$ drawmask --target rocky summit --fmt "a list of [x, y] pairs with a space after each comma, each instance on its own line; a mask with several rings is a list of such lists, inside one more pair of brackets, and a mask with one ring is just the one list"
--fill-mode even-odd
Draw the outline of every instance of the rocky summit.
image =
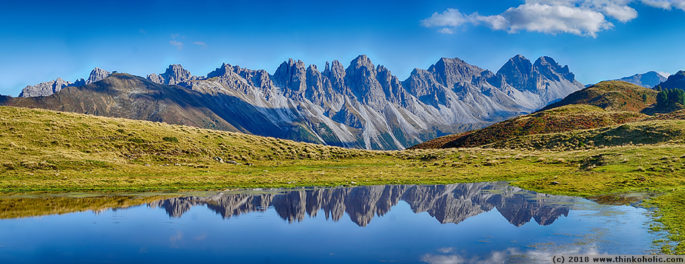
[[36, 85], [29, 85], [24, 88], [19, 95], [19, 97], [34, 97], [49, 96], [56, 93], [60, 91], [64, 88], [71, 86], [81, 86], [93, 83], [104, 79], [111, 75], [111, 73], [107, 71], [97, 67], [90, 72], [88, 79], [80, 79], [73, 82], [64, 81], [61, 77], [53, 81], [44, 82]]
[[291, 59], [282, 63], [272, 75], [263, 70], [253, 70], [225, 64], [205, 76], [194, 76], [180, 65], [170, 65], [163, 74], [150, 74], [145, 78], [124, 74], [111, 74], [96, 67], [87, 80], [68, 83], [55, 81], [27, 87], [20, 96], [33, 98], [8, 98], [2, 104], [44, 108], [118, 117], [123, 117], [228, 130], [337, 146], [372, 149], [402, 149], [442, 135], [478, 128], [510, 117], [535, 111], [583, 87], [566, 66], [562, 66], [549, 57], [541, 57], [533, 63], [519, 54], [512, 58], [496, 73], [477, 67], [457, 58], [441, 58], [427, 69], [415, 69], [406, 80], [401, 81], [384, 66], [376, 65], [364, 54], [351, 61], [346, 68], [338, 61], [327, 62], [322, 72], [314, 65]]
[[22, 91], [19, 96], [22, 97], [29, 97], [48, 96], [58, 92], [62, 89], [68, 86], [72, 85], [72, 83], [65, 81], [61, 78], [57, 78], [56, 80], [41, 83], [34, 85], [29, 85], [25, 87]]
[[179, 64], [173, 64], [168, 67], [165, 73], [159, 74], [151, 74], [146, 77], [153, 82], [160, 84], [175, 85], [188, 81], [192, 79], [197, 79], [197, 77], [191, 75], [189, 71], [185, 69]]

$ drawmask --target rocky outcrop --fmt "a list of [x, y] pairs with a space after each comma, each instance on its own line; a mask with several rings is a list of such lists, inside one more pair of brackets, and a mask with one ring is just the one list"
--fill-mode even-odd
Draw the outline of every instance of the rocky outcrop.
[[516, 55], [510, 59], [498, 70], [497, 75], [499, 77], [506, 83], [521, 90], [537, 90], [533, 88], [533, 83], [531, 83], [533, 66], [528, 59], [521, 55]]
[[51, 95], [60, 91], [64, 88], [72, 85], [72, 83], [65, 81], [61, 78], [57, 78], [56, 80], [47, 82], [39, 83], [40, 84], [26, 86], [19, 95], [19, 97], [34, 97], [47, 96]]
[[192, 76], [190, 72], [182, 67], [180, 64], [174, 64], [169, 66], [165, 72], [161, 74], [151, 74], [147, 76], [147, 79], [153, 82], [160, 84], [173, 85], [177, 85], [186, 82], [190, 80], [197, 79], [197, 77]]
[[57, 78], [56, 80], [42, 83], [35, 85], [30, 85], [25, 87], [20, 94], [19, 97], [36, 97], [49, 96], [59, 92], [63, 89], [70, 86], [81, 86], [99, 81], [104, 79], [111, 75], [111, 73], [100, 68], [95, 68], [91, 71], [87, 80], [81, 79], [78, 80], [73, 83], [65, 81], [61, 78]]
[[206, 206], [225, 218], [253, 212], [262, 212], [272, 207], [281, 218], [290, 222], [303, 221], [307, 215], [314, 217], [320, 212], [324, 213], [325, 218], [338, 222], [346, 213], [351, 221], [360, 226], [367, 226], [375, 216], [384, 216], [401, 200], [409, 204], [414, 213], [426, 212], [441, 223], [459, 223], [471, 217], [490, 211], [494, 208], [513, 225], [520, 226], [534, 220], [541, 225], [550, 225], [560, 216], [568, 216], [569, 210], [570, 198], [538, 194], [500, 183], [471, 183], [461, 184], [424, 186], [408, 185], [366, 186], [347, 188], [324, 188], [285, 190], [268, 190], [262, 194], [251, 194], [243, 192], [226, 192], [207, 197], [181, 197], [150, 203], [149, 206], [164, 208], [171, 217], [180, 217], [193, 206]]
[[106, 78], [110, 76], [112, 74], [111, 73], [103, 69], [97, 67], [93, 69], [89, 75], [89, 77], [85, 80], [85, 84], [91, 84], [97, 82]]
[[293, 59], [289, 59], [289, 61], [282, 63], [278, 68], [273, 76], [274, 84], [278, 86], [283, 88], [285, 93], [286, 94], [292, 97], [295, 96], [302, 96], [307, 86], [306, 77], [306, 72], [305, 66], [303, 62], [299, 60], [295, 61]]

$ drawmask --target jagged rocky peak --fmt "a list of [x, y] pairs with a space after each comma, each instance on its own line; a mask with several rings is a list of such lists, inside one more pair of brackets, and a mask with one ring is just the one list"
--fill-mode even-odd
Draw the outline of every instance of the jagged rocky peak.
[[345, 75], [346, 73], [343, 65], [337, 60], [333, 60], [330, 64], [327, 61], [323, 73], [323, 75], [327, 77], [331, 82], [332, 87], [338, 91], [342, 91], [345, 85], [344, 82]]
[[312, 64], [308, 66], [306, 70], [307, 74], [313, 73], [320, 74], [319, 70], [318, 72], [318, 67], [316, 65]]
[[378, 65], [376, 69], [377, 79], [380, 84], [387, 99], [392, 102], [399, 103], [403, 105], [405, 104], [407, 99], [404, 88], [398, 78], [391, 73], [389, 69], [382, 65]]
[[484, 70], [476, 66], [469, 64], [458, 58], [446, 58], [442, 57], [437, 63], [429, 67], [428, 71], [434, 74], [437, 81], [449, 88], [453, 87], [455, 83], [462, 82], [471, 82], [473, 78], [479, 76]]
[[218, 68], [217, 68], [213, 71], [207, 74], [207, 78], [213, 78], [215, 77], [226, 76], [228, 73], [233, 72], [233, 68], [230, 64], [222, 63], [222, 65]]
[[110, 72], [105, 70], [98, 67], [95, 67], [90, 73], [89, 77], [85, 81], [85, 85], [90, 84], [104, 79], [110, 76], [111, 74]]
[[61, 78], [57, 78], [56, 80], [40, 83], [36, 85], [29, 85], [25, 87], [22, 91], [19, 96], [22, 97], [28, 97], [49, 96], [53, 94], [57, 93], [63, 89], [70, 86], [81, 86], [93, 83], [101, 80], [106, 78], [112, 74], [107, 71], [97, 67], [91, 71], [89, 76], [87, 80], [80, 79], [73, 83], [66, 81]]
[[319, 90], [322, 88], [322, 84], [323, 80], [321, 72], [319, 72], [317, 66], [312, 64], [313, 65], [309, 65], [306, 69], [306, 86], [310, 89], [315, 89]]
[[510, 59], [498, 70], [497, 75], [502, 76], [505, 82], [509, 83], [511, 86], [519, 88], [527, 88], [529, 78], [530, 78], [532, 70], [532, 63], [528, 59], [521, 55], [516, 55]]
[[575, 75], [569, 71], [568, 66], [562, 66], [558, 64], [555, 60], [550, 57], [542, 56], [536, 60], [533, 66], [534, 69], [547, 78], [552, 79], [558, 80], [562, 77], [570, 81], [575, 81]]
[[337, 60], [333, 60], [329, 65], [329, 62], [326, 62], [325, 67], [324, 74], [328, 77], [340, 78], [340, 79], [344, 78], [345, 74], [345, 70], [343, 65]]
[[195, 79], [188, 70], [184, 69], [180, 64], [172, 64], [166, 69], [165, 73], [158, 75], [153, 73], [147, 76], [149, 80], [159, 84], [176, 85], [190, 80]]
[[309, 65], [306, 70], [306, 87], [305, 97], [309, 99], [313, 102], [322, 103], [322, 96], [327, 93], [330, 87], [330, 82], [322, 76], [321, 72], [319, 72], [316, 65]]
[[287, 61], [282, 63], [278, 68], [274, 74], [273, 79], [274, 83], [278, 86], [280, 86], [294, 92], [303, 92], [306, 87], [306, 73], [305, 64], [300, 60], [296, 60], [290, 59]]
[[382, 88], [376, 77], [376, 71], [375, 67], [369, 58], [365, 55], [361, 55], [351, 61], [350, 65], [346, 70], [345, 82], [351, 91], [357, 98], [360, 102], [375, 104], [381, 103], [385, 98]]
[[317, 66], [312, 64], [307, 67], [306, 72], [306, 84], [308, 92], [323, 92], [324, 86], [324, 79], [321, 73], [318, 69]]
[[426, 70], [415, 68], [411, 73], [408, 79], [407, 79], [402, 83], [404, 88], [411, 94], [416, 97], [422, 102], [432, 106], [437, 107], [441, 104], [446, 104], [445, 95], [447, 88], [436, 80], [434, 74]]
[[48, 96], [58, 92], [64, 88], [73, 85], [69, 82], [65, 81], [61, 78], [57, 78], [56, 80], [52, 81], [45, 82], [34, 85], [27, 85], [22, 91], [19, 96], [22, 97], [29, 97]]
[[[349, 79], [357, 81], [364, 81], [369, 78], [375, 77], [375, 67], [369, 58], [365, 55], [360, 55], [351, 61], [350, 64], [345, 71], [345, 75], [346, 79]], [[360, 83], [356, 83], [357, 85]]]
[[373, 71], [374, 67], [374, 66], [370, 59], [365, 55], [359, 55], [359, 56], [352, 60], [349, 67], [355, 70], [361, 69], [365, 69], [369, 71]]
[[190, 72], [182, 67], [180, 64], [174, 64], [169, 66], [163, 75], [165, 78], [167, 82], [167, 84], [178, 84], [178, 83], [187, 81], [187, 80], [191, 79], [192, 76]]

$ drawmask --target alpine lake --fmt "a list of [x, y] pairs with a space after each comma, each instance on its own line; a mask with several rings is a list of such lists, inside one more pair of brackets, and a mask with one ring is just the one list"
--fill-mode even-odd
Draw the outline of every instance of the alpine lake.
[[443, 185], [394, 185], [318, 188], [228, 190], [219, 192], [109, 194], [94, 194], [90, 193], [11, 195], [0, 196], [0, 263], [322, 263], [549, 263], [554, 254], [648, 254], [659, 252], [654, 242], [664, 238], [666, 234], [652, 230], [653, 220], [651, 211], [641, 206], [639, 194], [630, 205], [604, 204], [582, 198], [541, 194], [514, 187], [502, 182], [486, 182]]

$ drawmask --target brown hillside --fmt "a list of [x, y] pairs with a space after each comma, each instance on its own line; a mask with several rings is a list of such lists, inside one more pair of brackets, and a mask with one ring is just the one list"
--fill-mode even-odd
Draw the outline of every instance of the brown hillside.
[[582, 104], [593, 105], [609, 111], [624, 111], [641, 112], [656, 102], [656, 96], [658, 92], [652, 89], [621, 81], [605, 81], [571, 94], [559, 102], [548, 105], [542, 110], [546, 110], [562, 106], [574, 104]]
[[583, 129], [588, 129], [609, 126], [642, 120], [648, 116], [637, 112], [621, 111], [608, 111], [595, 106], [587, 105], [567, 105], [564, 106], [527, 115], [500, 122], [479, 130], [442, 137], [417, 145], [411, 148], [417, 149], [440, 148], [476, 147], [519, 136], [560, 132]]

